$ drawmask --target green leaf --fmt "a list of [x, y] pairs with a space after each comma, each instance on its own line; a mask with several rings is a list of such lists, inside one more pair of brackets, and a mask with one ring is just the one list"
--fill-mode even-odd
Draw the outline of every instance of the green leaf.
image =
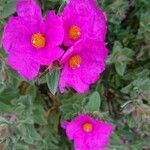
[[46, 115], [45, 117], [44, 112], [45, 114], [43, 107], [42, 106], [38, 104], [34, 104], [33, 116], [34, 120], [35, 123], [41, 125], [47, 125]]
[[87, 111], [99, 111], [101, 103], [101, 99], [99, 93], [98, 92], [94, 92], [89, 98], [89, 100], [86, 105], [85, 107]]
[[6, 71], [8, 75], [8, 82], [10, 83], [13, 88], [18, 88], [23, 80], [19, 74], [15, 71], [13, 70], [9, 67], [8, 68], [7, 66]]
[[6, 18], [14, 13], [15, 13], [16, 9], [16, 0], [10, 0], [12, 1], [8, 1], [4, 6], [2, 12], [0, 12], [0, 19], [2, 19]]
[[29, 144], [33, 144], [33, 139], [30, 134], [30, 132], [27, 127], [27, 125], [23, 124], [19, 124], [17, 127], [17, 128], [22, 139], [23, 140], [27, 143]]
[[52, 110], [49, 114], [49, 117], [48, 115], [49, 119], [48, 117], [49, 122], [50, 126], [53, 131], [57, 133], [58, 131], [59, 122], [60, 116], [60, 112], [56, 110]]
[[119, 25], [125, 16], [125, 12], [127, 11], [128, 7], [128, 1], [120, 0], [114, 0], [116, 1], [109, 0], [99, 1], [101, 0], [97, 1], [102, 5], [100, 6], [103, 6], [105, 12], [106, 12], [108, 19], [109, 22], [115, 24], [115, 25]]
[[13, 111], [13, 110], [12, 106], [6, 104], [0, 101], [0, 112], [9, 112]]
[[4, 118], [0, 116], [0, 124], [9, 124], [9, 121], [8, 121]]
[[32, 95], [32, 99], [35, 100], [37, 95], [37, 87], [32, 85], [30, 85], [27, 89], [26, 94], [30, 95], [31, 97]]
[[17, 127], [18, 132], [20, 135], [22, 139], [23, 140], [25, 140], [23, 141], [29, 144], [33, 144], [35, 140], [41, 140], [42, 139], [40, 135], [38, 134], [33, 125], [29, 124], [20, 123]]
[[16, 150], [29, 150], [29, 146], [25, 145], [23, 144], [25, 143], [17, 143], [16, 146]]
[[59, 80], [60, 72], [59, 70], [55, 69], [51, 75], [49, 74], [46, 76], [47, 82], [48, 87], [51, 93], [54, 95], [56, 94], [58, 88], [58, 84]]
[[122, 62], [116, 62], [115, 65], [116, 72], [121, 76], [123, 76], [125, 72], [126, 66], [126, 64]]
[[0, 99], [1, 101], [5, 101], [5, 103], [10, 103], [10, 99], [11, 101], [14, 97], [15, 98], [19, 96], [18, 90], [10, 87], [5, 86], [7, 85], [1, 84], [0, 85]]

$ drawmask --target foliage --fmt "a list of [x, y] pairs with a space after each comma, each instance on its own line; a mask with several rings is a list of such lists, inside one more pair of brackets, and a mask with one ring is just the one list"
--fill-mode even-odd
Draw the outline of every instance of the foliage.
[[[150, 63], [149, 59], [150, 57], [150, 9], [149, 11], [150, 1], [146, 0], [98, 0], [99, 6], [103, 8], [108, 18], [108, 32], [107, 41], [110, 53], [107, 63], [107, 68], [101, 79], [93, 86], [88, 94], [79, 95], [72, 90], [68, 90], [65, 94], [60, 94], [57, 88], [59, 75], [57, 69], [50, 75], [42, 76], [31, 82], [24, 81], [17, 73], [7, 66], [7, 57], [3, 50], [2, 46], [0, 44], [0, 144], [0, 149], [17, 150], [30, 150], [34, 149], [38, 150], [68, 150], [72, 149], [72, 145], [65, 136], [63, 129], [60, 128], [60, 121], [72, 119], [76, 115], [82, 113], [89, 113], [95, 116], [113, 123], [116, 127], [115, 132], [111, 138], [110, 150], [134, 150], [149, 149], [150, 147], [148, 140], [149, 136], [150, 124]], [[6, 24], [8, 17], [15, 14], [15, 0], [0, 0], [0, 35], [2, 35], [4, 25]], [[65, 4], [65, 0], [39, 0], [44, 14], [49, 9], [54, 9], [60, 12]]]

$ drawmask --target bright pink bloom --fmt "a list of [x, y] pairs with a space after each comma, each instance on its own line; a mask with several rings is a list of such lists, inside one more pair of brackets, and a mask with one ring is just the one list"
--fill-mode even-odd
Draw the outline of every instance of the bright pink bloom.
[[94, 41], [96, 40], [91, 40], [87, 39], [89, 40], [83, 40], [79, 41], [66, 52], [62, 58], [60, 62], [60, 63], [63, 67], [60, 78], [59, 87], [61, 92], [65, 92], [64, 91], [65, 86], [70, 87], [71, 87], [77, 91], [79, 93], [83, 93], [88, 91], [89, 89], [89, 85], [94, 83], [98, 80], [100, 75], [105, 69], [105, 60], [107, 56], [108, 51], [106, 47], [104, 42]]
[[106, 17], [103, 12], [96, 4], [96, 0], [69, 0], [68, 3], [64, 9], [63, 13], [62, 11], [62, 16], [63, 20], [65, 33], [64, 40], [64, 45], [66, 46], [70, 46], [80, 39], [89, 38], [103, 41], [105, 40], [106, 32], [107, 32]]
[[75, 150], [103, 150], [108, 147], [109, 143], [109, 137], [112, 133], [114, 129], [113, 125], [99, 120], [97, 120], [87, 115], [84, 114], [77, 116], [75, 119], [70, 122], [63, 124], [62, 123], [62, 128], [64, 128], [66, 129], [66, 133], [69, 139], [74, 141], [74, 144]]
[[25, 78], [29, 80], [30, 80], [37, 76], [38, 73], [40, 68], [40, 65], [48, 65], [52, 63], [54, 61], [60, 58], [63, 54], [63, 50], [58, 47], [62, 42], [63, 41], [64, 33], [63, 28], [62, 19], [55, 15], [54, 11], [49, 11], [45, 19], [42, 19], [42, 15], [41, 10], [37, 3], [33, 0], [18, 0], [17, 6], [17, 10], [18, 16], [16, 17], [11, 17], [5, 27], [3, 36], [2, 41], [5, 51], [8, 53], [8, 63], [12, 68], [16, 70]]

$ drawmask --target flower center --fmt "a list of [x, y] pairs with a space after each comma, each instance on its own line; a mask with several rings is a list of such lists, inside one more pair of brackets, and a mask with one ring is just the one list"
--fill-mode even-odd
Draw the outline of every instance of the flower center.
[[93, 129], [93, 125], [90, 123], [87, 123], [83, 124], [83, 130], [86, 132], [91, 132]]
[[37, 34], [33, 34], [31, 40], [32, 46], [34, 46], [36, 48], [41, 48], [45, 47], [46, 41], [45, 37], [40, 33], [35, 33]]
[[81, 35], [80, 28], [78, 26], [72, 25], [69, 30], [69, 37], [73, 40], [77, 40], [80, 36]]
[[80, 55], [73, 55], [69, 60], [69, 64], [72, 69], [74, 69], [79, 68], [82, 60]]

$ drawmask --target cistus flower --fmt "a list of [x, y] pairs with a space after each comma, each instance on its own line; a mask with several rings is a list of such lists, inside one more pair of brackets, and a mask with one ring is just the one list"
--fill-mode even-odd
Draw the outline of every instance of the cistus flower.
[[113, 125], [99, 120], [95, 120], [95, 119], [85, 114], [82, 114], [76, 117], [72, 121], [68, 122], [65, 121], [61, 126], [66, 130], [66, 133], [69, 139], [74, 141], [74, 146], [75, 150], [103, 150], [107, 148], [109, 144], [109, 138], [112, 133], [114, 129]]
[[81, 39], [87, 38], [99, 40], [104, 41], [105, 39], [107, 29], [106, 18], [106, 17], [101, 9], [97, 6], [96, 1], [97, 0], [68, 0], [68, 3], [64, 9], [61, 16], [62, 16], [63, 20], [64, 28], [65, 31], [64, 40], [63, 44], [66, 46], [71, 46], [76, 42]]
[[79, 93], [83, 93], [88, 91], [89, 89], [89, 85], [94, 83], [99, 79], [100, 75], [105, 69], [105, 60], [107, 56], [108, 51], [106, 47], [104, 42], [97, 41], [93, 40], [85, 39], [87, 40], [81, 40], [79, 41], [70, 48], [64, 55], [60, 61], [60, 65], [61, 64], [63, 69], [62, 70], [60, 77], [59, 86], [61, 92], [64, 92], [66, 85], [67, 87], [71, 87], [74, 89]]
[[5, 50], [8, 54], [8, 63], [12, 68], [16, 70], [26, 79], [30, 80], [37, 76], [38, 73], [40, 68], [40, 65], [48, 65], [52, 63], [63, 55], [63, 50], [58, 47], [62, 42], [63, 41], [64, 33], [62, 21], [62, 19], [56, 15], [54, 11], [52, 11], [48, 12], [46, 18], [44, 19], [43, 20], [41, 10], [40, 8], [36, 1], [32, 0], [18, 0], [16, 9], [18, 14], [18, 16], [10, 18], [4, 29], [4, 31], [2, 39], [3, 46]]

